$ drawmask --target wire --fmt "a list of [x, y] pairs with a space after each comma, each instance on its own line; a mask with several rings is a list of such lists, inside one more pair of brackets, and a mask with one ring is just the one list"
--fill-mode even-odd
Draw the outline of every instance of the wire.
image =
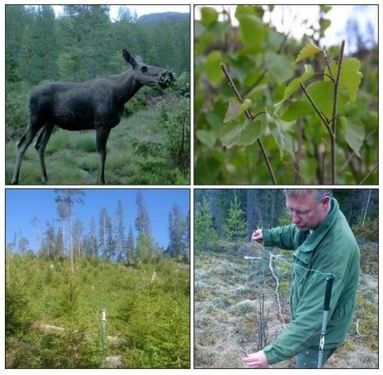
[[[323, 272], [316, 269], [304, 267], [296, 262], [292, 262], [292, 261], [287, 259], [281, 255], [279, 255], [275, 254], [268, 250], [263, 247], [260, 246], [258, 249], [268, 254], [268, 256], [273, 258], [275, 259], [279, 259], [290, 265], [304, 269], [305, 271], [318, 273], [325, 276], [329, 276], [333, 275], [333, 273], [327, 272]], [[251, 257], [245, 256], [244, 259], [250, 259], [248, 260], [258, 259], [258, 257]], [[273, 277], [275, 278], [274, 274]]]

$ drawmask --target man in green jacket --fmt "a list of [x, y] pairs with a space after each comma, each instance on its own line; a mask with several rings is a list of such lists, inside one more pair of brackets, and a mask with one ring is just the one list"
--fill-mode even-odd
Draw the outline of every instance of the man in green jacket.
[[291, 305], [291, 321], [275, 341], [258, 352], [250, 354], [243, 359], [245, 366], [251, 368], [261, 368], [295, 356], [296, 360], [296, 368], [317, 368], [318, 354], [326, 284], [326, 280], [330, 275], [334, 276], [329, 315], [325, 340], [323, 364], [344, 340], [354, 312], [360, 265], [360, 252], [354, 236], [337, 202], [327, 190], [294, 189], [285, 191], [286, 207], [291, 216], [292, 224], [267, 230], [257, 229], [252, 235], [252, 241], [263, 242], [265, 246], [277, 246], [283, 249], [294, 250], [294, 262], [290, 301]]

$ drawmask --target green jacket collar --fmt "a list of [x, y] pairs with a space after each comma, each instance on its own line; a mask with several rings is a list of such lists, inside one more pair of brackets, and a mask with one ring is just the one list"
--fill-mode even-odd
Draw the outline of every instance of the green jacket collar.
[[299, 248], [299, 251], [306, 252], [310, 252], [314, 250], [326, 235], [330, 229], [334, 226], [339, 210], [339, 205], [335, 198], [331, 198], [331, 208], [329, 213], [325, 219], [306, 239]]

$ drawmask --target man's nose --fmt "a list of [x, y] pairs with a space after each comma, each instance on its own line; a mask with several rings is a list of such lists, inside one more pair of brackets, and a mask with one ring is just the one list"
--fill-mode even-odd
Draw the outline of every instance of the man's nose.
[[300, 219], [299, 215], [297, 215], [297, 214], [293, 212], [292, 215], [292, 219], [291, 219], [293, 224], [295, 224], [299, 223]]

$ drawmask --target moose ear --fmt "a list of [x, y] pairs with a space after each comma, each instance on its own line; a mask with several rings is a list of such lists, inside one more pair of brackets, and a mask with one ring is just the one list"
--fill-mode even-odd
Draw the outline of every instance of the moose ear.
[[137, 63], [133, 56], [125, 49], [123, 49], [123, 54], [124, 60], [134, 68], [137, 66]]

